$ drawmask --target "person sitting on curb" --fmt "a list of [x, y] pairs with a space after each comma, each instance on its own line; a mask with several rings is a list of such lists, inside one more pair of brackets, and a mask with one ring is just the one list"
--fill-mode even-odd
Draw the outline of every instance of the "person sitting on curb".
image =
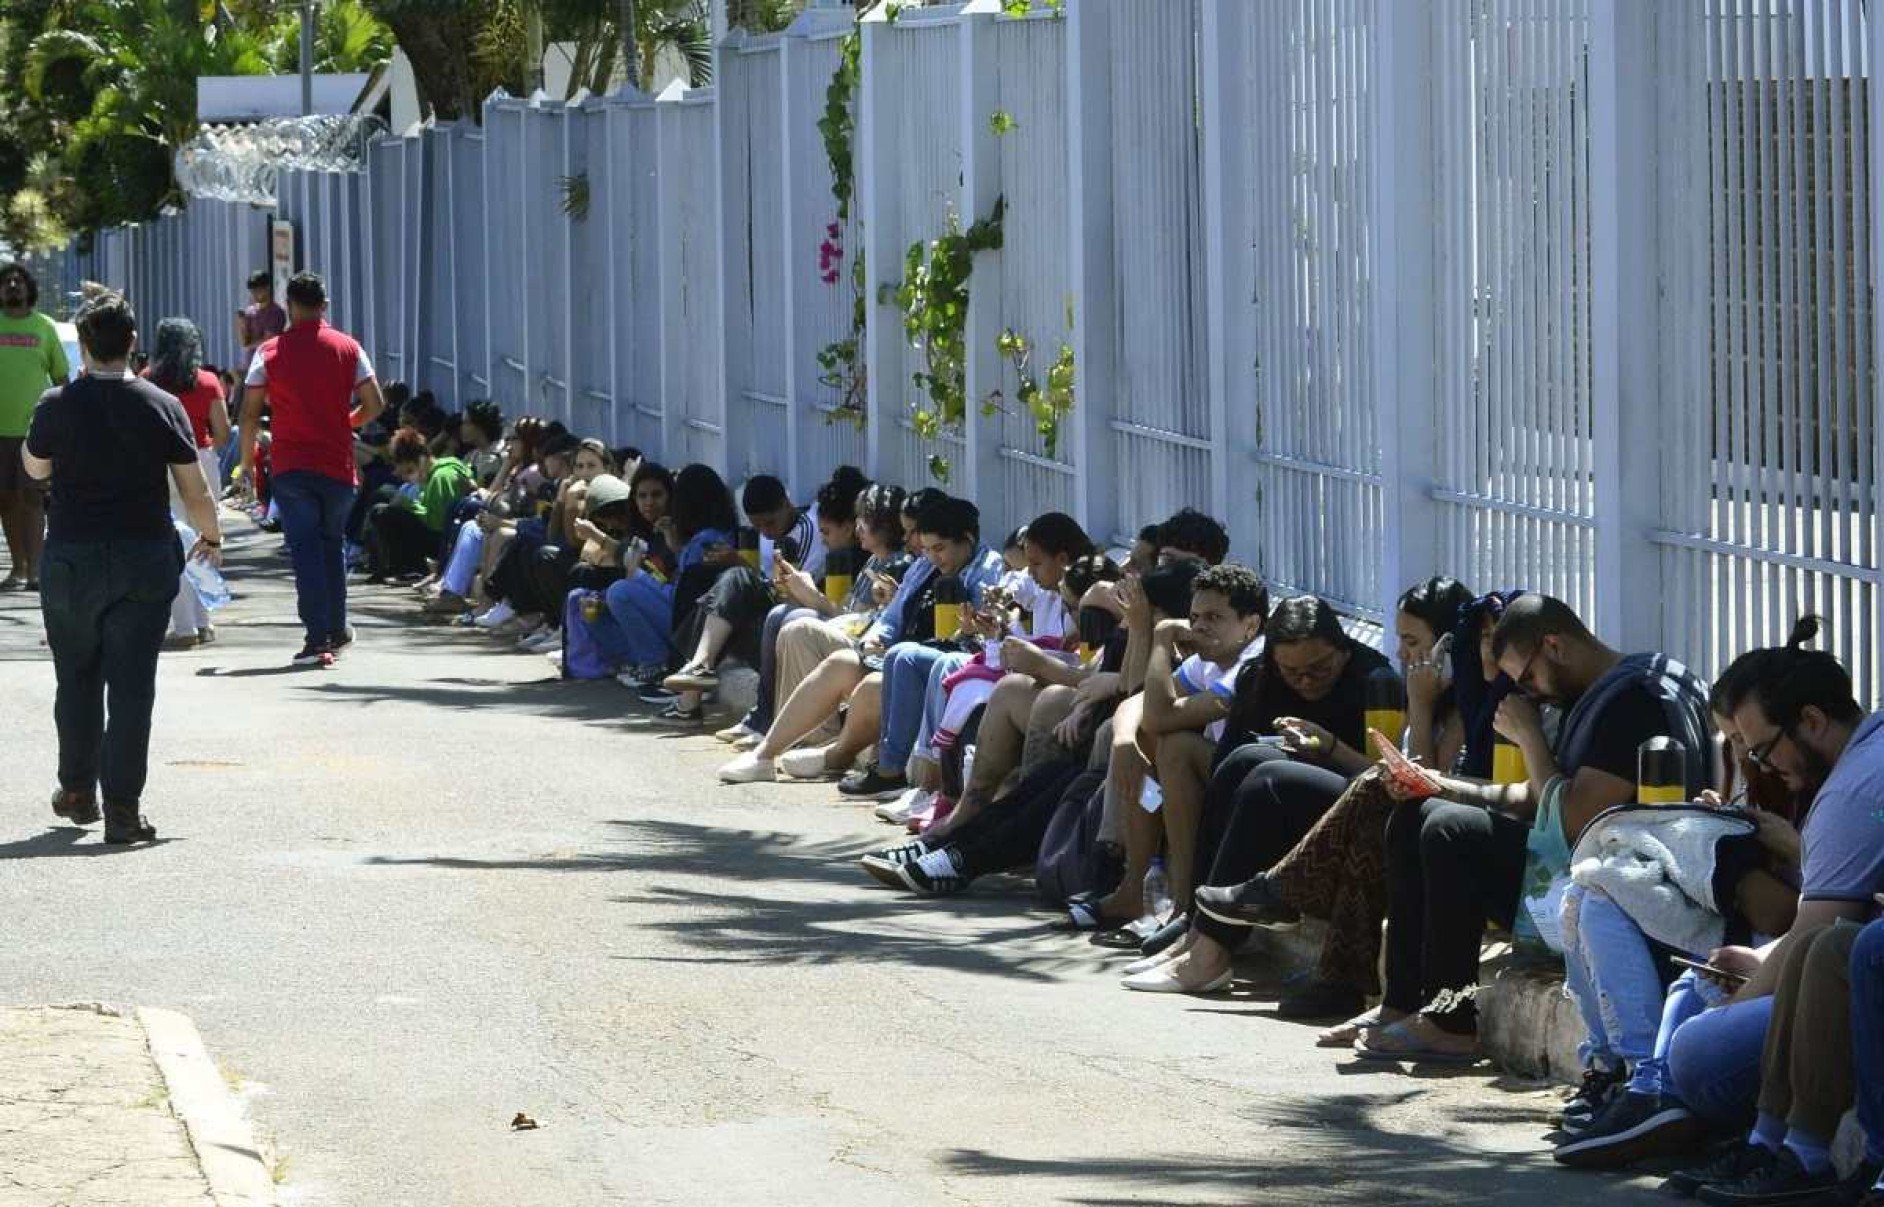
[[[739, 564], [723, 570], [678, 628], [675, 646], [688, 655], [684, 664], [660, 685], [675, 699], [678, 712], [697, 713], [703, 694], [717, 690], [719, 661], [729, 655], [750, 666], [759, 663], [765, 620], [779, 597], [774, 584], [782, 566], [803, 574], [812, 588], [819, 591], [828, 549], [819, 507], [797, 508], [781, 480], [766, 474], [749, 479], [742, 491], [742, 509], [761, 540], [758, 565]], [[851, 501], [870, 484], [859, 470], [846, 465], [835, 472], [835, 494]], [[832, 535], [842, 548], [854, 543], [854, 525], [839, 521], [833, 526]]]
[[[1804, 647], [1817, 634], [1816, 618], [1803, 618], [1782, 648], [1763, 652], [1731, 708], [1753, 764], [1776, 771], [1792, 791], [1814, 797], [1802, 829], [1801, 884], [1796, 918], [1786, 935], [1757, 949], [1732, 945], [1709, 953], [1709, 963], [1745, 980], [1729, 1002], [1689, 1018], [1676, 1031], [1667, 1057], [1675, 1095], [1705, 1121], [1730, 1128], [1756, 1115], [1765, 1040], [1775, 1009], [1774, 993], [1792, 950], [1831, 923], [1867, 919], [1875, 909], [1874, 895], [1884, 884], [1884, 820], [1877, 807], [1884, 794], [1884, 712], [1867, 715], [1854, 697], [1851, 678], [1835, 656]], [[1815, 1142], [1827, 1137], [1791, 1133], [1785, 1122], [1760, 1119], [1744, 1143], [1731, 1145], [1713, 1161], [1675, 1175], [1676, 1186], [1693, 1194], [1707, 1187], [1732, 1188], [1736, 1194], [1814, 1193], [1825, 1177]]]
[[[1608, 808], [1635, 800], [1637, 750], [1650, 737], [1674, 737], [1686, 753], [1683, 788], [1692, 796], [1712, 785], [1706, 690], [1685, 666], [1660, 653], [1621, 654], [1596, 639], [1567, 605], [1546, 595], [1522, 595], [1506, 607], [1493, 634], [1493, 657], [1519, 691], [1500, 702], [1496, 725], [1523, 752], [1529, 779], [1518, 785], [1484, 785], [1456, 777], [1428, 776], [1431, 798], [1396, 807], [1388, 825], [1389, 923], [1383, 1008], [1404, 1013], [1398, 1021], [1362, 1036], [1355, 1049], [1363, 1060], [1465, 1062], [1477, 1060], [1475, 995], [1483, 933], [1488, 919], [1548, 944], [1554, 920], [1571, 846], [1589, 821]], [[1554, 743], [1545, 736], [1539, 706], [1562, 708], [1566, 716]]]

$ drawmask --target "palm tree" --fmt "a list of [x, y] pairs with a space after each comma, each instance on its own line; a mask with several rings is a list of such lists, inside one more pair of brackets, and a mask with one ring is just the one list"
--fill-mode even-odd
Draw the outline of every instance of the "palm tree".
[[[395, 45], [392, 31], [375, 17], [360, 0], [324, 0], [317, 11], [313, 70], [319, 73], [354, 73], [368, 71], [390, 59]], [[299, 70], [300, 19], [298, 13], [276, 11], [261, 28], [266, 30], [264, 52], [276, 73], [293, 74]]]
[[47, 29], [27, 44], [21, 86], [32, 101], [43, 101], [53, 78], [89, 99], [89, 108], [58, 135], [65, 163], [75, 179], [73, 192], [81, 212], [70, 216], [82, 227], [143, 218], [174, 191], [170, 166], [174, 152], [197, 133], [197, 78], [203, 76], [267, 73], [268, 64], [256, 39], [241, 29], [205, 17], [192, 0], [71, 0], [55, 5]]

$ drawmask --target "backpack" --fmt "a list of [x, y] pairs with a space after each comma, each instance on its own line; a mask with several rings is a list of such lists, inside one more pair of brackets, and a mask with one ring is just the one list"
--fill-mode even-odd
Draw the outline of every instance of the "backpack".
[[1097, 840], [1104, 812], [1105, 769], [1080, 769], [1069, 779], [1064, 778], [1066, 764], [1055, 764], [1062, 776], [1059, 802], [1042, 838], [1035, 866], [1036, 896], [1045, 905], [1062, 908], [1069, 899], [1082, 892], [1111, 890], [1118, 878], [1116, 857], [1101, 848]]

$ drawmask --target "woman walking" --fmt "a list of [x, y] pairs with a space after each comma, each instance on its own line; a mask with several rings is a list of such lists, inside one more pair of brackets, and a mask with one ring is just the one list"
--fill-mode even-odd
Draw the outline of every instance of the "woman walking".
[[[180, 402], [190, 422], [198, 458], [213, 496], [221, 479], [219, 450], [229, 443], [231, 429], [224, 390], [218, 376], [204, 368], [201, 334], [193, 322], [186, 318], [166, 318], [158, 326], [151, 361], [143, 376]], [[170, 634], [163, 645], [165, 650], [186, 650], [216, 639], [206, 603], [185, 574], [180, 580], [178, 595], [172, 605]], [[181, 510], [182, 498], [173, 480], [169, 493], [173, 513]]]

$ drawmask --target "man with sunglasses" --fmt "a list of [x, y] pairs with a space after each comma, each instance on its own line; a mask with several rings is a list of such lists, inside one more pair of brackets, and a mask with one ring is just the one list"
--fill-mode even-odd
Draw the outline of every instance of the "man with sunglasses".
[[1779, 775], [1795, 793], [1813, 797], [1803, 825], [1800, 897], [1796, 918], [1785, 936], [1760, 948], [1730, 946], [1711, 952], [1708, 963], [1746, 980], [1729, 1003], [1685, 1022], [1675, 1034], [1668, 1061], [1677, 1092], [1698, 1114], [1719, 1125], [1753, 1128], [1706, 1165], [1676, 1174], [1671, 1184], [1710, 1203], [1756, 1207], [1785, 1203], [1857, 1203], [1878, 1174], [1841, 1187], [1828, 1152], [1838, 1117], [1852, 1102], [1848, 969], [1857, 927], [1877, 913], [1874, 895], [1884, 884], [1884, 713], [1864, 714], [1845, 668], [1829, 653], [1804, 648], [1818, 634], [1818, 620], [1808, 616], [1797, 624], [1786, 646], [1753, 652], [1735, 665], [1750, 667], [1736, 698], [1727, 701], [1755, 765]]

